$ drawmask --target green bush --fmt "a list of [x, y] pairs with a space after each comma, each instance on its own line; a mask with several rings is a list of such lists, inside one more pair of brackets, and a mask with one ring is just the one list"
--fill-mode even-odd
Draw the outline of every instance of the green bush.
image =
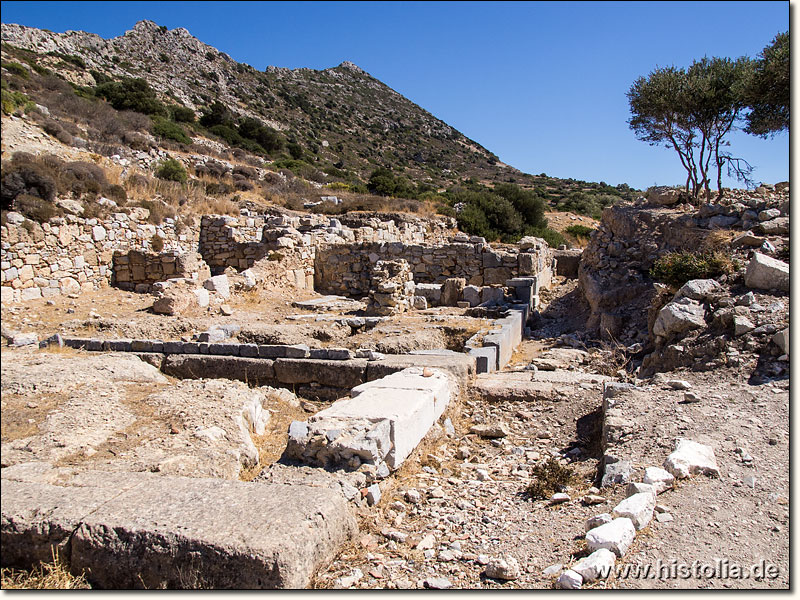
[[152, 134], [157, 137], [173, 140], [180, 143], [188, 145], [192, 144], [192, 139], [186, 133], [180, 125], [163, 117], [155, 116], [153, 119]]
[[571, 225], [565, 228], [565, 232], [576, 237], [580, 237], [589, 238], [595, 229], [579, 224], [574, 224], [576, 225]]
[[21, 92], [3, 89], [0, 93], [0, 101], [2, 104], [2, 113], [9, 115], [14, 114], [17, 110], [21, 109], [24, 111], [34, 106], [33, 104], [27, 96]]
[[679, 287], [688, 281], [695, 279], [712, 279], [722, 275], [732, 273], [734, 268], [730, 258], [722, 252], [718, 251], [695, 252], [685, 251], [668, 253], [658, 258], [650, 270], [650, 275], [653, 279]]
[[144, 79], [124, 78], [119, 82], [112, 81], [103, 83], [95, 87], [96, 96], [106, 99], [116, 110], [129, 110], [153, 116], [156, 115], [167, 116], [168, 112], [165, 107], [158, 99], [155, 92]]
[[12, 74], [16, 75], [25, 79], [30, 79], [30, 74], [27, 68], [25, 68], [22, 64], [14, 62], [3, 62], [1, 66]]
[[195, 120], [195, 114], [193, 110], [184, 106], [174, 105], [170, 107], [172, 118], [175, 122], [184, 123], [193, 123]]
[[174, 181], [184, 183], [188, 180], [188, 175], [182, 164], [177, 159], [168, 158], [160, 163], [157, 167], [155, 173], [158, 178], [170, 181]]

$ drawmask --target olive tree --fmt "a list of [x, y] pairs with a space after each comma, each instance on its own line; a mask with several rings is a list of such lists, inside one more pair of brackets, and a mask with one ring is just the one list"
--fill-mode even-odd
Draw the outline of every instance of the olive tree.
[[722, 194], [722, 170], [725, 165], [737, 176], [746, 179], [752, 169], [743, 159], [732, 156], [727, 150], [729, 143], [725, 138], [742, 119], [745, 106], [744, 91], [752, 72], [752, 61], [744, 57], [736, 60], [725, 58], [705, 58], [695, 62], [687, 69], [673, 67], [656, 68], [646, 77], [638, 78], [627, 93], [632, 116], [628, 123], [639, 139], [653, 145], [664, 145], [675, 150], [687, 174], [686, 190], [695, 201], [704, 191], [707, 201], [711, 196], [710, 185], [715, 168], [718, 191]]
[[790, 52], [788, 31], [777, 35], [773, 40], [762, 52], [756, 61], [753, 75], [745, 91], [745, 98], [750, 112], [747, 116], [746, 132], [763, 137], [767, 137], [781, 131], [789, 131], [790, 83]]

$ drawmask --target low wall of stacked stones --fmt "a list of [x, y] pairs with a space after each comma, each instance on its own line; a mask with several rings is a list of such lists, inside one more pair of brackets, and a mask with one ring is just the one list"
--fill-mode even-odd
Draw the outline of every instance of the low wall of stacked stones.
[[54, 218], [42, 224], [26, 219], [18, 213], [9, 212], [0, 230], [0, 289], [3, 303], [77, 294], [111, 285], [114, 254], [135, 251], [152, 254], [151, 240], [157, 235], [163, 242], [163, 250], [168, 257], [197, 252], [198, 233], [189, 229], [177, 230], [173, 219], [166, 219], [160, 226], [147, 222], [148, 215], [145, 209], [134, 209], [131, 214], [117, 213], [104, 220], [86, 219], [72, 215]]
[[315, 288], [318, 292], [356, 296], [368, 294], [371, 284], [371, 271], [374, 264], [381, 260], [404, 259], [411, 267], [415, 283], [442, 283], [449, 278], [464, 278], [467, 285], [504, 285], [506, 281], [515, 277], [540, 276], [544, 287], [548, 287], [553, 270], [553, 251], [544, 243], [528, 251], [522, 252], [494, 250], [486, 243], [453, 243], [438, 245], [410, 244], [392, 242], [324, 246], [317, 249], [314, 266]]

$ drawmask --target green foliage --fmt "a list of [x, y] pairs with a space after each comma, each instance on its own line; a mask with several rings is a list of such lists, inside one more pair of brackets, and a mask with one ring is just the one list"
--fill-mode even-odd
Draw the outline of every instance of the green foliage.
[[729, 257], [720, 251], [694, 252], [682, 251], [668, 253], [658, 258], [650, 270], [650, 275], [653, 279], [679, 287], [688, 281], [695, 279], [715, 278], [723, 274], [733, 273], [733, 266]]
[[248, 117], [244, 117], [240, 122], [238, 128], [238, 132], [242, 137], [253, 141], [265, 151], [270, 154], [280, 151], [283, 146], [283, 140], [277, 131], [255, 119]]
[[303, 148], [296, 142], [289, 142], [286, 147], [290, 155], [293, 159], [298, 160], [302, 158], [303, 154]]
[[565, 232], [576, 237], [580, 237], [589, 238], [595, 230], [593, 228], [578, 224], [574, 224], [576, 225], [571, 225], [565, 228]]
[[745, 99], [751, 111], [746, 117], [747, 123], [745, 131], [758, 136], [767, 137], [781, 131], [789, 131], [790, 93], [790, 41], [788, 31], [777, 35], [770, 44], [762, 52], [755, 63], [753, 75], [744, 93]]
[[600, 219], [603, 209], [620, 201], [622, 199], [619, 195], [605, 194], [598, 194], [581, 191], [575, 191], [566, 196], [562, 197], [555, 202], [555, 208], [558, 210], [589, 216], [595, 219]]
[[2, 67], [12, 74], [20, 77], [24, 79], [30, 79], [30, 74], [27, 68], [20, 63], [12, 62], [3, 62]]
[[193, 110], [187, 107], [178, 105], [171, 105], [170, 110], [171, 116], [174, 121], [180, 123], [193, 123], [195, 120], [195, 114]]
[[570, 483], [574, 476], [574, 472], [568, 467], [562, 465], [555, 459], [551, 457], [546, 462], [535, 465], [531, 470], [531, 474], [534, 478], [525, 490], [533, 499], [549, 499], [554, 493], [562, 491]]
[[155, 116], [152, 120], [153, 123], [151, 132], [155, 136], [164, 139], [169, 139], [183, 144], [190, 145], [193, 141], [186, 133], [180, 125], [161, 116]]
[[33, 104], [30, 100], [24, 93], [17, 91], [13, 91], [3, 88], [0, 94], [0, 101], [2, 104], [2, 113], [9, 115], [14, 114], [17, 110], [22, 109], [24, 110]]
[[168, 158], [161, 162], [157, 167], [155, 172], [156, 176], [164, 180], [173, 181], [184, 183], [187, 181], [188, 177], [187, 173], [182, 164], [177, 159]]
[[81, 57], [73, 55], [69, 55], [53, 51], [46, 53], [50, 56], [53, 56], [59, 58], [66, 63], [71, 64], [81, 69], [86, 69], [86, 63]]
[[710, 185], [714, 174], [711, 169], [716, 167], [716, 181], [720, 190], [723, 165], [733, 169], [736, 175], [746, 180], [749, 170], [738, 168], [740, 159], [733, 158], [725, 149], [728, 144], [725, 138], [742, 119], [745, 106], [744, 90], [751, 76], [753, 65], [749, 58], [743, 57], [736, 60], [704, 57], [686, 69], [674, 67], [656, 68], [646, 77], [638, 78], [627, 93], [632, 116], [629, 123], [637, 138], [652, 145], [663, 145], [676, 151], [687, 174], [687, 188], [696, 200], [704, 189], [707, 197], [710, 201]]
[[112, 82], [113, 78], [106, 74], [96, 70], [90, 70], [89, 72], [95, 80], [96, 85], [100, 85], [104, 83]]
[[120, 81], [105, 82], [95, 87], [95, 93], [98, 97], [106, 99], [115, 110], [129, 110], [153, 116], [168, 116], [168, 111], [156, 96], [155, 92], [144, 79], [125, 78]]
[[240, 145], [245, 141], [234, 128], [223, 124], [217, 124], [208, 128], [209, 132], [219, 137], [228, 143], [229, 145], [234, 146]]

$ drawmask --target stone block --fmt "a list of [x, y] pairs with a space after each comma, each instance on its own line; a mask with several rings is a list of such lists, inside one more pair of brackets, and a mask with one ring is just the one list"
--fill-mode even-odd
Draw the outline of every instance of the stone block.
[[235, 356], [239, 356], [240, 343], [209, 343], [208, 350], [211, 355]]
[[410, 393], [423, 392], [432, 392], [435, 406], [434, 415], [436, 419], [440, 417], [455, 394], [455, 387], [452, 381], [452, 375], [445, 371], [434, 369], [427, 369], [420, 367], [411, 367], [374, 381], [370, 381], [354, 387], [351, 391], [351, 397], [355, 398], [370, 390], [383, 390], [387, 389], [404, 390]]
[[497, 357], [497, 346], [486, 346], [482, 347], [469, 347], [466, 353], [476, 359], [476, 373], [478, 374], [496, 371], [498, 362]]
[[317, 360], [307, 359], [277, 358], [274, 365], [276, 378], [282, 383], [289, 384], [318, 383], [325, 386], [350, 389], [366, 381], [367, 360], [363, 359], [339, 360]]
[[613, 517], [625, 517], [631, 520], [636, 530], [640, 530], [647, 526], [652, 518], [655, 507], [655, 494], [650, 491], [633, 494], [619, 503], [612, 511]]
[[266, 359], [193, 354], [171, 354], [166, 356], [161, 368], [165, 374], [182, 379], [192, 379], [215, 378], [237, 380], [259, 385], [270, 385], [276, 382], [274, 367], [274, 361]]
[[466, 354], [456, 353], [451, 355], [424, 355], [420, 354], [398, 355], [385, 355], [382, 359], [369, 361], [367, 365], [366, 381], [373, 381], [410, 367], [426, 367], [445, 370], [453, 374], [457, 382], [462, 385], [469, 381], [475, 375], [476, 365], [476, 359]]
[[[341, 494], [329, 489], [306, 486], [240, 482], [162, 476], [150, 478], [105, 503], [83, 519], [72, 540], [72, 569], [77, 572], [85, 570], [88, 580], [98, 587], [121, 589], [137, 588], [290, 589], [307, 587], [315, 571], [330, 561], [342, 545], [358, 531], [355, 519]], [[133, 474], [131, 479], [140, 481], [139, 476]]]
[[636, 530], [631, 520], [625, 517], [621, 517], [615, 519], [608, 523], [595, 528], [587, 532], [585, 537], [589, 551], [594, 552], [602, 548], [609, 550], [619, 557], [623, 556], [635, 538]]

